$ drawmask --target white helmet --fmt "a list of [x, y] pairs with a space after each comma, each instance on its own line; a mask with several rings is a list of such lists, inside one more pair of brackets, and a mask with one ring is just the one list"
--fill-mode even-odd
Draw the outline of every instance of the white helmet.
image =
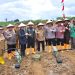
[[39, 23], [38, 26], [44, 26], [44, 24], [43, 23]]
[[17, 27], [25, 27], [26, 25], [22, 23]]
[[14, 25], [10, 24], [7, 26], [7, 28], [12, 27], [14, 27]]
[[30, 21], [30, 23], [29, 21], [27, 25], [34, 25], [34, 23]]

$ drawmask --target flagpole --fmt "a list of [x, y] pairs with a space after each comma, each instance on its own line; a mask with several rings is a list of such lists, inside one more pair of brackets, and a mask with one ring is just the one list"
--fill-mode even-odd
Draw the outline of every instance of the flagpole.
[[61, 1], [62, 5], [62, 15], [63, 19], [65, 19], [65, 15], [64, 10], [65, 6], [64, 8], [64, 0]]

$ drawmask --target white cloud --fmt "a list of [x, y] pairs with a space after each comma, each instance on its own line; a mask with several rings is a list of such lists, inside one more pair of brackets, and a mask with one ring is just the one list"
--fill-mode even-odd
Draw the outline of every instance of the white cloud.
[[[14, 19], [18, 18], [22, 20], [27, 19], [39, 19], [43, 18], [41, 19], [52, 18], [57, 17], [62, 15], [61, 6], [61, 1], [57, 0], [55, 3], [55, 0], [15, 0], [11, 2], [7, 2], [3, 4], [0, 4], [0, 18], [7, 18], [5, 17], [9, 18]], [[73, 6], [71, 10], [71, 6], [70, 8], [67, 6], [72, 5], [72, 2], [74, 5], [74, 0], [70, 1], [66, 0], [65, 1], [65, 13], [68, 15], [70, 15], [70, 11], [75, 9], [74, 8]], [[71, 5], [70, 3], [71, 2]]]
[[[1, 12], [4, 13], [2, 12], [8, 13], [6, 12], [12, 13], [10, 12], [14, 13], [12, 14], [13, 16], [15, 12], [16, 15], [21, 16], [21, 18], [22, 20], [22, 17], [27, 16], [31, 19], [37, 19], [42, 17], [40, 14], [47, 11], [52, 11], [56, 9], [57, 8], [53, 6], [50, 0], [45, 0], [47, 1], [43, 0], [17, 0], [17, 1], [5, 3], [5, 4], [0, 5]], [[19, 4], [20, 6], [18, 9]], [[23, 6], [23, 8], [20, 7]], [[2, 9], [1, 10], [1, 8], [2, 8]], [[27, 8], [27, 9], [26, 10], [26, 8]]]

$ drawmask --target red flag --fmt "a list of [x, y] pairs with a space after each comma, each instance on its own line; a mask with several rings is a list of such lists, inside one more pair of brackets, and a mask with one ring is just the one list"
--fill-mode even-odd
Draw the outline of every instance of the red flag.
[[64, 9], [64, 4], [62, 7], [62, 12]]
[[63, 3], [65, 1], [63, 0], [60, 2]]

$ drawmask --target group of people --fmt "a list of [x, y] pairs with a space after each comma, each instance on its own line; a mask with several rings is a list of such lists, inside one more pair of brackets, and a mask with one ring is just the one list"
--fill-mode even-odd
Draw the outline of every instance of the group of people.
[[[5, 28], [7, 28], [5, 31], [3, 27], [0, 27], [0, 37], [3, 36], [7, 42], [8, 56], [11, 56], [11, 53], [14, 53], [15, 51], [16, 46], [18, 45], [20, 49], [20, 53], [23, 58], [25, 55], [29, 55], [31, 53], [35, 54], [37, 50], [39, 53], [40, 51], [40, 43], [42, 46], [42, 51], [45, 51], [45, 47], [47, 47], [47, 50], [50, 52], [52, 52], [52, 48], [55, 51], [59, 50], [63, 50], [67, 49], [67, 51], [70, 47], [70, 40], [71, 42], [71, 48], [74, 49], [75, 49], [75, 22], [74, 18], [73, 20], [64, 19], [66, 20], [58, 20], [55, 22], [54, 22], [51, 20], [49, 20], [45, 23], [40, 23], [36, 26], [35, 24], [34, 26], [34, 23], [30, 21], [30, 23], [29, 21], [27, 25], [26, 25], [22, 23], [19, 23], [21, 24], [17, 26], [18, 30], [15, 30], [15, 25], [10, 24]], [[12, 57], [8, 58], [11, 59], [11, 58]]]

